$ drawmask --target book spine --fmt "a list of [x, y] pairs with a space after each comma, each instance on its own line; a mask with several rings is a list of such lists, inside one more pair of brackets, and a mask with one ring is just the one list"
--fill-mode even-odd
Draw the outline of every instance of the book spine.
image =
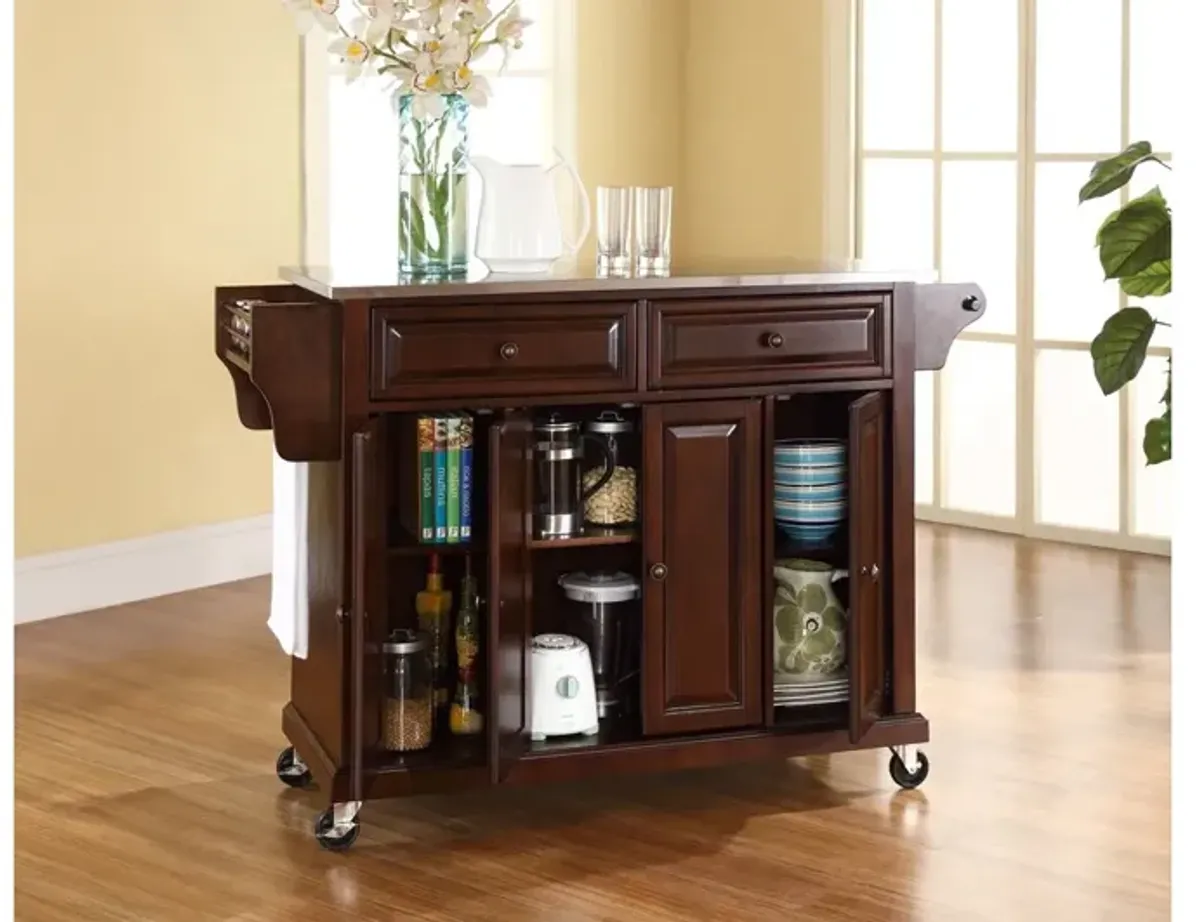
[[448, 418], [447, 423], [447, 543], [454, 544], [459, 543], [460, 527], [460, 418], [456, 415]]
[[460, 423], [460, 537], [465, 544], [472, 540], [472, 520], [471, 513], [473, 489], [472, 485], [473, 469], [473, 417], [469, 414], [464, 414]]
[[446, 419], [442, 417], [435, 417], [434, 422], [435, 439], [434, 458], [434, 543], [447, 543], [447, 435]]
[[418, 485], [419, 493], [419, 541], [431, 543], [434, 539], [434, 455], [435, 441], [434, 420], [429, 417], [420, 417], [417, 422], [417, 444], [419, 481]]

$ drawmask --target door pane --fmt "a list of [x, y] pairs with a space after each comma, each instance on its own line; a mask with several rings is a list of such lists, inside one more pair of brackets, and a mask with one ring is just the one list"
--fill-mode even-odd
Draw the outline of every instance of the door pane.
[[399, 153], [399, 133], [388, 95], [375, 81], [361, 80], [348, 84], [341, 75], [329, 79], [328, 209], [330, 261], [349, 277], [361, 272], [366, 278], [395, 267], [397, 242], [399, 178], [397, 168]]
[[867, 150], [931, 150], [933, 146], [934, 72], [934, 51], [933, 0], [864, 0], [862, 24], [862, 63], [863, 147]]
[[1122, 0], [1036, 0], [1036, 149], [1038, 153], [1106, 153], [1120, 150]]
[[550, 79], [538, 76], [507, 76], [490, 79], [494, 94], [485, 108], [471, 108], [469, 129], [472, 152], [487, 155], [508, 163], [546, 162], [552, 147]]
[[1043, 350], [1036, 355], [1035, 446], [1035, 491], [1038, 522], [1073, 527], [1116, 531], [1119, 527], [1119, 398], [1115, 395], [1105, 397], [1094, 379], [1091, 356], [1085, 351], [1065, 351]]
[[1015, 347], [1011, 345], [965, 341], [960, 339], [952, 345], [944, 373], [943, 391], [944, 399], [942, 441], [945, 499], [948, 508], [1005, 516], [1015, 515], [1016, 443], [1016, 386]]
[[1172, 536], [1172, 495], [1171, 480], [1174, 462], [1170, 461], [1151, 466], [1146, 464], [1142, 443], [1146, 421], [1161, 415], [1164, 409], [1161, 399], [1166, 385], [1167, 358], [1151, 356], [1147, 359], [1132, 386], [1133, 419], [1130, 429], [1130, 467], [1134, 474], [1133, 507], [1133, 531], [1139, 534], [1167, 537]]
[[926, 270], [934, 267], [933, 238], [933, 163], [928, 160], [901, 160], [865, 159], [862, 169], [863, 200], [862, 257], [865, 263], [882, 268]]
[[1078, 190], [1090, 173], [1091, 163], [1039, 163], [1035, 169], [1034, 330], [1037, 338], [1090, 342], [1106, 320], [1118, 307], [1119, 286], [1116, 281], [1105, 281], [1094, 242], [1097, 230], [1105, 218], [1120, 205], [1115, 195], [1078, 204]]
[[1181, 115], [1179, 94], [1172, 91], [1176, 79], [1171, 64], [1174, 46], [1171, 34], [1172, 13], [1181, 10], [1180, 0], [1131, 0], [1130, 45], [1130, 117], [1131, 141], [1146, 140], [1158, 151], [1173, 152], [1176, 144], [1174, 129]]
[[1018, 120], [1018, 0], [942, 0], [942, 40], [943, 70], [942, 75], [943, 149], [949, 151], [1016, 152]]
[[1015, 162], [944, 162], [943, 167], [941, 250], [941, 277], [946, 281], [975, 282], [982, 287], [988, 300], [987, 311], [970, 329], [974, 332], [986, 331], [1015, 334], [1017, 250], [1017, 168]]
[[936, 372], [925, 371], [916, 373], [914, 377], [915, 430], [914, 434], [915, 446], [915, 466], [914, 479], [915, 501], [920, 504], [931, 504], [935, 502], [934, 491], [933, 461], [934, 443], [933, 410], [933, 394], [936, 378]]

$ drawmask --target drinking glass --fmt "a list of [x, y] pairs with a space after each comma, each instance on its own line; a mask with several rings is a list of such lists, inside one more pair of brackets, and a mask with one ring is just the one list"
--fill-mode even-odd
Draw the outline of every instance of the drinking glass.
[[637, 231], [636, 258], [638, 273], [648, 275], [665, 274], [669, 271], [671, 255], [671, 235], [673, 187], [638, 187], [635, 191], [635, 217]]
[[632, 262], [633, 236], [633, 218], [632, 193], [629, 188], [600, 186], [597, 190], [597, 267], [599, 272], [604, 275], [628, 272]]

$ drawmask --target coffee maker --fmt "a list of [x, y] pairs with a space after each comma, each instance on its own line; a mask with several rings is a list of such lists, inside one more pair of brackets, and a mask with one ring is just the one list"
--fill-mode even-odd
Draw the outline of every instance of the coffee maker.
[[[553, 413], [549, 418], [535, 425], [534, 457], [537, 471], [534, 528], [538, 538], [560, 538], [577, 536], [583, 532], [583, 505], [590, 497], [607, 484], [613, 473], [613, 455], [605, 439], [593, 433], [582, 433], [578, 422], [563, 419]], [[585, 489], [583, 485], [584, 445], [587, 440], [593, 442], [601, 449], [604, 467], [600, 477]]]
[[637, 640], [640, 636], [640, 585], [632, 575], [618, 572], [577, 572], [561, 575], [559, 583], [570, 603], [569, 617], [577, 634], [590, 647], [598, 717], [602, 720], [631, 712], [633, 708], [632, 696], [639, 670]]

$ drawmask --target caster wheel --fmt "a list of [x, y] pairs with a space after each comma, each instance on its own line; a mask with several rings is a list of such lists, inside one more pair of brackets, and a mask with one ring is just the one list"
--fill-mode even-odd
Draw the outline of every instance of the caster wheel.
[[281, 752], [277, 759], [276, 766], [276, 771], [278, 779], [290, 788], [302, 788], [308, 786], [312, 781], [312, 776], [310, 771], [303, 761], [296, 754], [294, 748], [289, 746]]
[[344, 851], [350, 848], [357, 840], [360, 830], [359, 822], [356, 818], [343, 827], [343, 831], [339, 834], [333, 832], [334, 826], [333, 809], [329, 808], [319, 814], [316, 819], [314, 826], [314, 832], [318, 843], [322, 848], [333, 851]]
[[926, 779], [929, 773], [930, 767], [928, 759], [922, 751], [916, 753], [918, 765], [915, 772], [909, 772], [904, 762], [897, 753], [893, 753], [889, 762], [889, 771], [893, 780], [899, 787], [910, 790], [919, 787]]

